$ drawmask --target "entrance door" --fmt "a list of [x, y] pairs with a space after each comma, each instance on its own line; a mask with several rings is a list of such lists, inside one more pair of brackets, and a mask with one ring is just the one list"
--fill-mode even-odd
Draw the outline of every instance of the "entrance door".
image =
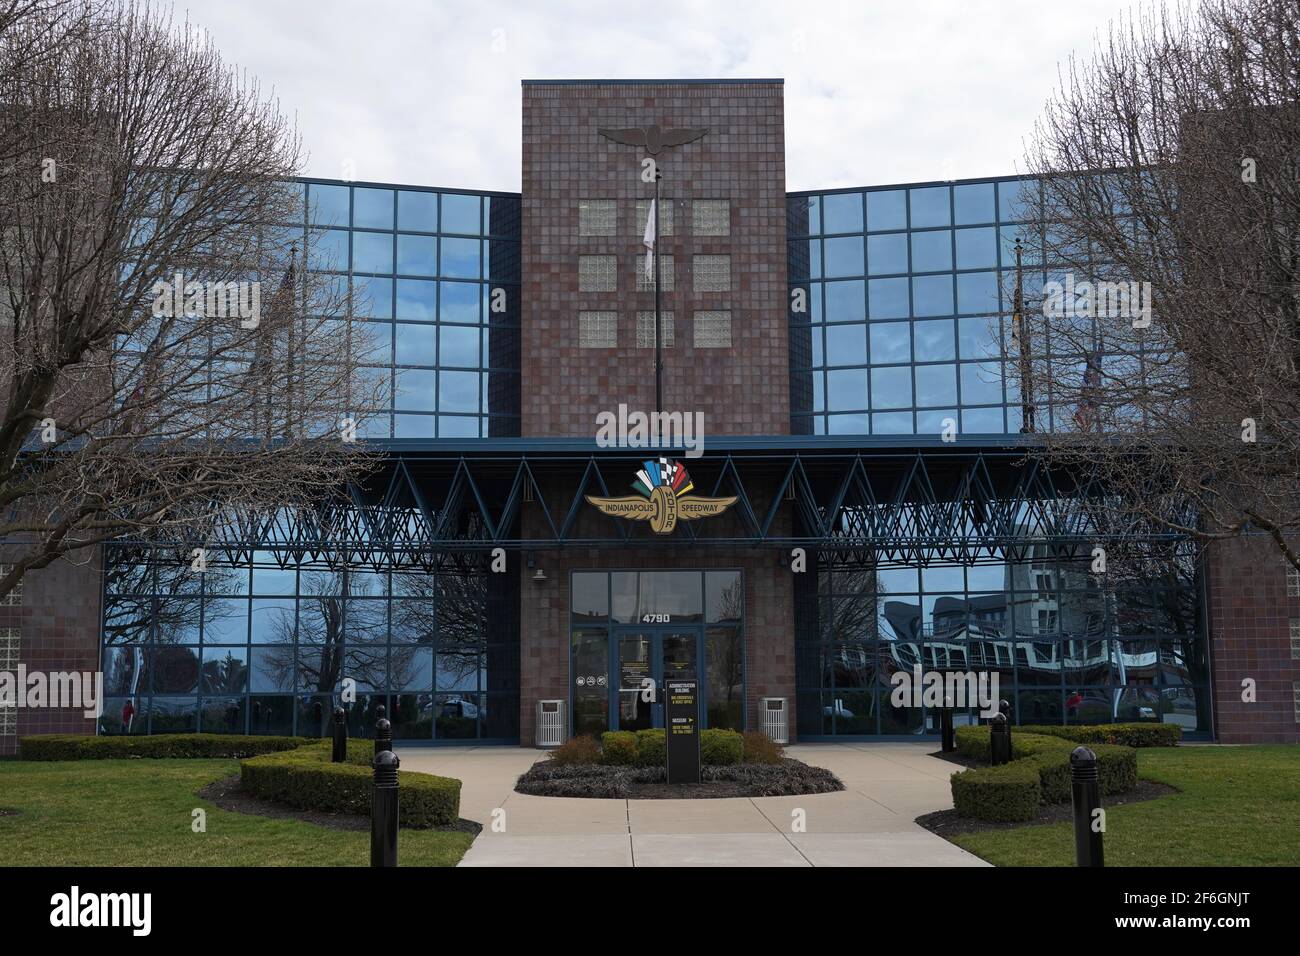
[[[610, 729], [617, 730], [637, 730], [664, 726], [663, 693], [665, 680], [699, 679], [699, 663], [702, 658], [703, 630], [698, 627], [671, 626], [654, 628], [638, 627], [615, 629], [615, 685], [617, 697]], [[699, 688], [702, 696], [704, 689], [702, 680]]]

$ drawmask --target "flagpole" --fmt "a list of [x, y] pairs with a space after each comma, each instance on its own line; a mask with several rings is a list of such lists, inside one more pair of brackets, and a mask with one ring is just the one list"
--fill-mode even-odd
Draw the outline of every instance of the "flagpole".
[[656, 161], [655, 168], [655, 194], [653, 203], [654, 217], [654, 291], [655, 337], [656, 415], [662, 411], [662, 340], [660, 290], [660, 250], [659, 246], [660, 232], [659, 222], [661, 213], [658, 204], [659, 200], [661, 172]]

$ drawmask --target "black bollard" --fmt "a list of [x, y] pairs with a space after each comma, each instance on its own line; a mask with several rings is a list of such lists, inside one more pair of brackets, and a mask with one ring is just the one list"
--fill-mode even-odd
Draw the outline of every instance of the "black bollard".
[[392, 736], [391, 723], [385, 717], [385, 708], [381, 706], [376, 709], [380, 719], [376, 721], [375, 729], [374, 752], [376, 756], [382, 752], [392, 750]]
[[1076, 866], [1081, 867], [1103, 867], [1103, 833], [1094, 827], [1094, 814], [1100, 807], [1100, 795], [1098, 765], [1095, 753], [1088, 747], [1080, 746], [1073, 751], [1070, 758], [1073, 814], [1076, 854]]
[[1009, 740], [1006, 730], [1007, 725], [1005, 714], [999, 713], [992, 718], [990, 729], [990, 763], [995, 766], [1009, 762], [1009, 756], [1007, 744]]
[[945, 754], [955, 751], [954, 715], [953, 701], [951, 697], [946, 697], [940, 712], [941, 749]]
[[390, 750], [386, 750], [375, 755], [373, 762], [374, 776], [372, 799], [371, 840], [371, 867], [397, 867], [397, 841], [399, 808], [398, 797], [398, 771], [401, 760]]
[[346, 761], [347, 745], [346, 711], [340, 706], [334, 710], [333, 744], [331, 762], [338, 763]]

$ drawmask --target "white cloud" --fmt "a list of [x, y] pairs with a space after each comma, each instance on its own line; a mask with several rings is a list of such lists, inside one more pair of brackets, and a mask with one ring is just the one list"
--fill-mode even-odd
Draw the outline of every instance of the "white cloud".
[[208, 0], [190, 11], [191, 20], [209, 29], [227, 57], [275, 88], [287, 113], [295, 114], [310, 155], [308, 175], [340, 178], [343, 161], [351, 159], [361, 180], [470, 188], [519, 190], [521, 78], [666, 78], [783, 77], [786, 81], [787, 186], [790, 190], [878, 184], [1013, 173], [1036, 118], [1070, 52], [1089, 52], [1095, 34], [1126, 5], [1119, 0], [1074, 0], [1070, 4], [1023, 0], [914, 0], [910, 3], [758, 0], [656, 0], [651, 4], [605, 4], [568, 0], [529, 3], [492, 0], [313, 0]]

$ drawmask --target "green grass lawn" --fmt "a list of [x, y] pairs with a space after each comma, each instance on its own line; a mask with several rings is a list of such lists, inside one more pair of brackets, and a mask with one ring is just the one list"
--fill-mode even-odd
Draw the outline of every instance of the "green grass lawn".
[[[1300, 746], [1280, 746], [1151, 748], [1138, 750], [1139, 776], [1170, 785], [1183, 792], [1150, 801], [1107, 809], [1104, 851], [1106, 866], [1300, 866]], [[1072, 826], [1065, 823], [994, 832], [965, 834], [953, 838], [958, 845], [999, 866], [1074, 866], [1075, 858]]]
[[[0, 815], [0, 839], [5, 865], [64, 866], [269, 866], [276, 865], [327, 866], [369, 865], [369, 833], [344, 831], [291, 820], [276, 820], [224, 811], [196, 795], [196, 790], [238, 771], [238, 761], [225, 759], [179, 760], [101, 760], [57, 762], [0, 761], [0, 808], [21, 810], [18, 815]], [[399, 834], [400, 865], [449, 866], [459, 861], [473, 840], [468, 833], [403, 830]], [[207, 833], [192, 833], [192, 811], [197, 807], [205, 809]]]

